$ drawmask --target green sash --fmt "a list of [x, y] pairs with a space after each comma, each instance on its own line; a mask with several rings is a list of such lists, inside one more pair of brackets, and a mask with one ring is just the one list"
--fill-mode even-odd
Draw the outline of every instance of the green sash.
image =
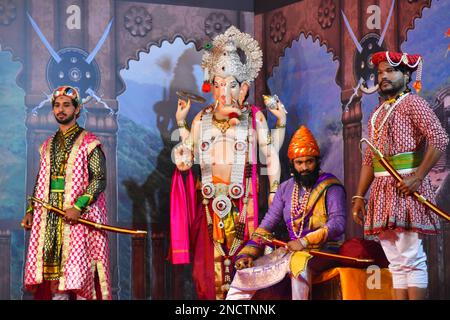
[[[420, 165], [423, 159], [423, 154], [416, 152], [405, 152], [407, 153], [402, 153], [394, 155], [389, 157], [385, 157], [386, 159], [397, 171], [416, 168]], [[386, 171], [382, 165], [373, 157], [373, 167], [375, 173], [384, 172]]]

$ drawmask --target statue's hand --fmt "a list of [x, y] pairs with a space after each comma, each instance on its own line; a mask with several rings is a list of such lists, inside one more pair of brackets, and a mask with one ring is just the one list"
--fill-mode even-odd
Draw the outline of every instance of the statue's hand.
[[191, 102], [189, 98], [187, 102], [186, 101], [182, 99], [178, 99], [178, 102], [176, 114], [176, 118], [177, 122], [181, 122], [186, 120], [187, 116], [188, 113], [191, 106]]
[[174, 157], [175, 163], [177, 167], [180, 171], [185, 171], [191, 168], [193, 164], [192, 161], [192, 150], [188, 148], [185, 144], [181, 143], [181, 144], [175, 147], [174, 150]]
[[241, 86], [238, 99], [238, 104], [241, 105], [244, 103], [246, 97], [250, 86], [249, 85], [247, 82], [244, 82]]
[[280, 124], [285, 125], [287, 116], [286, 117], [287, 112], [282, 102], [278, 100], [277, 104], [277, 108], [268, 108], [268, 109], [278, 120], [277, 122]]

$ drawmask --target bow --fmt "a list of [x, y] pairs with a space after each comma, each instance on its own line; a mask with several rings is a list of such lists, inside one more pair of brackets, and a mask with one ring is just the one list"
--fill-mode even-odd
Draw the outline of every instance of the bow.
[[[137, 235], [146, 235], [148, 231], [139, 230], [135, 230], [124, 228], [107, 225], [90, 221], [85, 219], [79, 218], [78, 222], [82, 224], [96, 229], [115, 232], [118, 233]], [[40, 204], [46, 209], [52, 211], [58, 214], [63, 217], [66, 215], [64, 211], [49, 204], [37, 198], [33, 197], [28, 197], [32, 201]]]

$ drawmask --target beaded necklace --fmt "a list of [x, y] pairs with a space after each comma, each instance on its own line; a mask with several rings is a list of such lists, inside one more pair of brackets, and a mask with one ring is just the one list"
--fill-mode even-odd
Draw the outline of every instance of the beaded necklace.
[[[298, 183], [295, 183], [294, 188], [291, 199], [291, 224], [292, 230], [296, 238], [300, 238], [303, 231], [305, 218], [306, 214], [306, 208], [310, 197], [311, 191], [306, 189], [301, 202], [299, 204], [299, 187]], [[294, 219], [298, 218], [301, 214], [301, 222], [300, 229], [298, 233], [296, 232], [296, 228], [294, 223]]]
[[[386, 101], [377, 109], [371, 119], [372, 130], [372, 134], [374, 141], [378, 141], [379, 138], [385, 124], [397, 105], [409, 94], [410, 90], [406, 90], [394, 98]], [[375, 124], [379, 114], [383, 108], [389, 108], [389, 109], [378, 128], [375, 128]]]

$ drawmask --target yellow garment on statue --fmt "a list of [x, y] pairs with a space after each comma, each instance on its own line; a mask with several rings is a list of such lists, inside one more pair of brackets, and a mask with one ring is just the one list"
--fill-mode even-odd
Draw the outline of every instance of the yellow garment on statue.
[[[219, 228], [219, 224], [221, 220], [217, 215], [212, 212], [213, 216], [213, 239], [218, 242], [222, 244], [224, 243], [226, 238], [226, 244], [228, 248], [230, 248], [235, 236], [235, 219], [237, 216], [234, 207], [233, 207], [228, 215], [224, 219], [223, 217], [224, 228]], [[229, 183], [214, 175], [212, 179], [214, 184], [218, 184], [219, 183], [229, 185]]]
[[291, 255], [290, 262], [290, 270], [293, 276], [296, 278], [306, 269], [308, 261], [312, 257], [308, 252], [304, 251], [296, 251]]

